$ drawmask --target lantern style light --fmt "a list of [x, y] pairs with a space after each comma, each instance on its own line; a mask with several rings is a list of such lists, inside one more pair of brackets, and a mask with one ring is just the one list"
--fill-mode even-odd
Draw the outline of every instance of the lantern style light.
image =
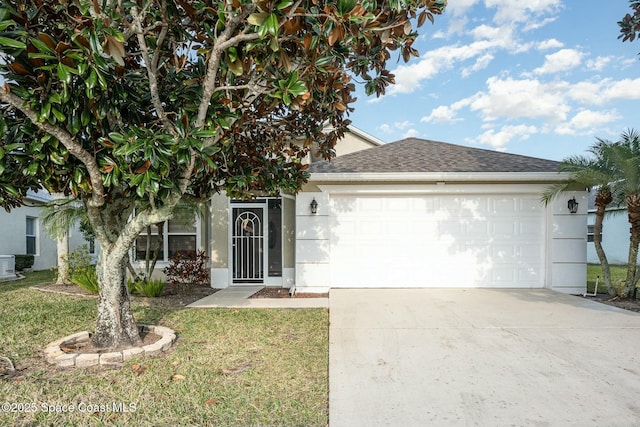
[[571, 213], [573, 214], [577, 212], [578, 210], [579, 203], [576, 200], [574, 196], [573, 198], [569, 199], [567, 205], [570, 212]]
[[312, 214], [316, 214], [317, 213], [318, 203], [315, 199], [314, 197], [310, 204], [310, 210]]

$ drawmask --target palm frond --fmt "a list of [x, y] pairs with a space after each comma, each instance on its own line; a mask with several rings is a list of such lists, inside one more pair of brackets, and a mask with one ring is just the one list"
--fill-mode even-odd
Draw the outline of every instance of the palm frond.
[[62, 238], [72, 226], [82, 221], [86, 221], [86, 213], [80, 202], [70, 196], [62, 199], [56, 199], [47, 203], [43, 206], [41, 220], [47, 234], [54, 239]]

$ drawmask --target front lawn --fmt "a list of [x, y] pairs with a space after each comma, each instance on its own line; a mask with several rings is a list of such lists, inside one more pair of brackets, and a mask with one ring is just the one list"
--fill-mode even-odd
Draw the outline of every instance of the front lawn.
[[46, 364], [42, 357], [42, 349], [49, 342], [78, 331], [93, 329], [96, 309], [96, 299], [42, 292], [29, 287], [54, 280], [50, 272], [33, 272], [24, 280], [16, 282], [0, 282], [0, 356], [7, 356], [15, 363], [17, 372], [13, 374], [0, 368], [0, 400], [14, 405], [4, 405], [0, 417], [0, 425], [138, 425], [289, 425], [326, 426], [328, 422], [328, 309], [291, 310], [223, 309], [171, 309], [133, 303], [138, 323], [165, 325], [177, 331], [179, 339], [173, 349], [163, 357], [134, 359], [117, 368], [59, 369]]
[[[600, 264], [587, 264], [587, 290], [589, 293], [593, 293], [597, 277], [600, 277], [598, 288], [598, 293], [606, 294], [607, 292], [606, 288], [602, 279], [602, 270]], [[611, 265], [610, 270], [612, 282], [615, 286], [619, 279], [626, 279], [627, 267], [626, 265]]]

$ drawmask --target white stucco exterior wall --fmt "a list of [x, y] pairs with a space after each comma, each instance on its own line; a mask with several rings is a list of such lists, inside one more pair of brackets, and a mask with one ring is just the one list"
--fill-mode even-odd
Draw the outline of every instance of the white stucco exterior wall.
[[57, 257], [56, 242], [47, 236], [40, 221], [41, 211], [40, 207], [36, 206], [25, 206], [13, 209], [9, 214], [3, 210], [0, 213], [0, 254], [7, 255], [27, 254], [26, 231], [26, 226], [27, 218], [36, 218], [36, 253], [34, 256], [34, 263], [32, 268], [35, 270], [45, 270], [57, 264]]
[[[628, 261], [628, 257], [630, 233], [630, 227], [626, 210], [617, 210], [619, 211], [608, 212], [605, 216], [603, 220], [602, 245], [608, 260], [609, 264], [626, 265]], [[593, 242], [589, 242], [587, 246], [587, 263], [600, 264]], [[588, 224], [592, 226], [595, 222], [595, 212], [589, 212], [588, 217]]]
[[[304, 192], [297, 195], [296, 203], [296, 243], [295, 248], [296, 252], [295, 276], [296, 288], [305, 292], [313, 292], [317, 293], [328, 292], [330, 285], [330, 259], [329, 220], [329, 193], [317, 192]], [[310, 205], [314, 197], [319, 206], [316, 214], [311, 214]]]
[[[549, 221], [549, 226], [548, 230], [550, 247], [548, 247], [548, 287], [559, 292], [574, 294], [584, 293], [586, 289], [587, 231], [587, 191], [573, 191], [564, 193], [556, 198], [548, 207]], [[579, 204], [578, 213], [572, 214], [568, 211], [567, 203], [573, 196]]]

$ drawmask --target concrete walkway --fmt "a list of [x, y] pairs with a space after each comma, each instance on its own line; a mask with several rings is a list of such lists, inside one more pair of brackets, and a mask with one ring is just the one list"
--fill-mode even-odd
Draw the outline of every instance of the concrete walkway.
[[311, 308], [328, 308], [329, 304], [328, 298], [260, 298], [250, 299], [249, 297], [264, 288], [263, 284], [254, 286], [232, 286], [221, 290], [189, 305], [186, 307], [193, 308], [286, 308], [290, 309]]
[[438, 289], [363, 290], [333, 289], [330, 298], [330, 318], [329, 403], [330, 427], [351, 426], [635, 426], [640, 425], [640, 315], [577, 297], [544, 290]]

